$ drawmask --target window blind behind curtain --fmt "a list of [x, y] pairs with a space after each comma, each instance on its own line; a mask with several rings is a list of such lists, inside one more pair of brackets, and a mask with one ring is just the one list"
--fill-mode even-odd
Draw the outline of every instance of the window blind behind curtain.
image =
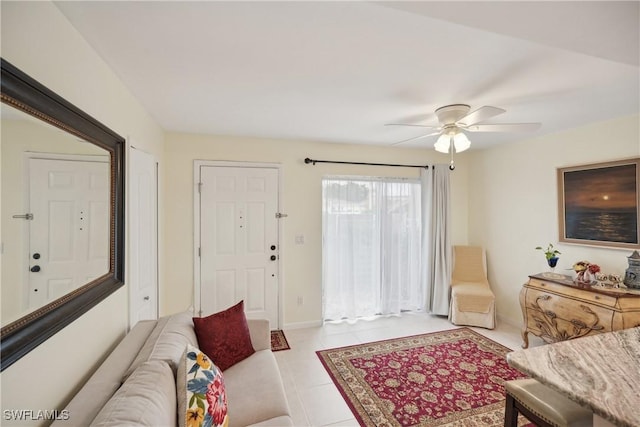
[[422, 226], [421, 187], [419, 180], [360, 177], [328, 177], [323, 179], [323, 316], [325, 320], [352, 319], [380, 314], [394, 314], [403, 311], [424, 309], [425, 295], [422, 277], [423, 255], [421, 246]]

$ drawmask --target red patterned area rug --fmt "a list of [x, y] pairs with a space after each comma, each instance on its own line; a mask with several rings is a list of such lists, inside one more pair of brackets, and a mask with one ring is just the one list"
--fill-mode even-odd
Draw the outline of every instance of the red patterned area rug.
[[291, 349], [284, 334], [283, 330], [272, 330], [271, 333], [271, 347], [272, 351], [279, 351]]
[[[511, 350], [467, 328], [451, 330], [320, 351], [317, 354], [357, 419], [362, 426], [502, 426], [504, 422], [505, 393], [503, 385], [505, 381], [525, 377], [522, 373], [508, 366], [505, 356]], [[527, 425], [526, 419], [520, 417], [518, 425]]]

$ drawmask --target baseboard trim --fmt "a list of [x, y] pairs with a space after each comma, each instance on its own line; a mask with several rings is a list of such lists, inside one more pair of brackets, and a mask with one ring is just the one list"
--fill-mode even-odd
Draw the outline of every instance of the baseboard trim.
[[297, 322], [291, 323], [285, 323], [284, 328], [285, 329], [300, 329], [307, 328], [318, 327], [322, 326], [322, 321], [320, 320], [316, 320], [318, 321]]

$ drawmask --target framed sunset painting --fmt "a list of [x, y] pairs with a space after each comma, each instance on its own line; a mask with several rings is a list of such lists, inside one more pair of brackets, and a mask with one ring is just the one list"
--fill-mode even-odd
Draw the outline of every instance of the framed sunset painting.
[[632, 159], [562, 168], [557, 168], [559, 212], [559, 242], [634, 249], [640, 249], [639, 211], [640, 189], [640, 157]]

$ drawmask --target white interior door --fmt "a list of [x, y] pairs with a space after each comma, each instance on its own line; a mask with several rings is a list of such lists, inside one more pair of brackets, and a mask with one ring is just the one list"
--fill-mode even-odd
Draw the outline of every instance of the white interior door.
[[200, 291], [199, 300], [200, 314], [204, 316], [228, 308], [243, 299], [247, 318], [268, 318], [273, 329], [279, 327], [278, 284], [279, 249], [277, 212], [278, 208], [279, 173], [277, 168], [209, 166], [200, 166], [200, 216], [200, 271]]
[[157, 242], [157, 163], [152, 155], [132, 147], [130, 151], [128, 181], [129, 225], [128, 281], [130, 296], [130, 326], [135, 325], [139, 320], [152, 319], [158, 319], [158, 288], [157, 259], [158, 255]]
[[108, 159], [101, 161], [84, 161], [30, 158], [28, 162], [29, 174], [29, 209], [34, 218], [29, 223], [29, 304], [32, 308], [41, 306], [104, 274], [109, 271], [110, 175]]

